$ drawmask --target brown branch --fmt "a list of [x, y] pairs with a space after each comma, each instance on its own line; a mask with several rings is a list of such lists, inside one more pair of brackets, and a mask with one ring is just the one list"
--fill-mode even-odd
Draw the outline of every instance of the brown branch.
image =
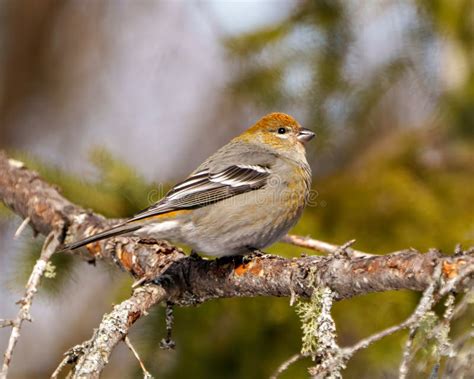
[[[434, 249], [424, 255], [412, 249], [405, 250], [382, 256], [373, 255], [329, 245], [330, 256], [306, 256], [288, 259], [267, 255], [245, 259], [235, 257], [210, 260], [187, 257], [177, 248], [163, 241], [118, 237], [90, 245], [85, 249], [71, 252], [89, 261], [100, 259], [116, 265], [133, 275], [142, 284], [158, 277], [157, 285], [148, 284], [143, 287], [136, 288], [129, 299], [115, 307], [104, 319], [77, 363], [75, 374], [87, 373], [93, 376], [98, 375], [108, 360], [114, 346], [122, 340], [136, 319], [146, 314], [150, 307], [164, 300], [179, 304], [199, 303], [213, 298], [248, 296], [292, 296], [309, 297], [316, 286], [329, 287], [337, 300], [374, 292], [402, 289], [423, 291], [430, 285], [434, 267], [440, 265], [443, 278], [453, 280], [453, 286], [463, 286], [459, 273], [474, 268], [474, 258], [471, 254], [444, 256]], [[62, 197], [56, 188], [45, 182], [34, 172], [23, 167], [21, 163], [10, 160], [0, 152], [0, 200], [21, 217], [30, 219], [29, 225], [37, 232], [46, 235], [64, 225], [65, 243], [96, 233], [117, 222], [85, 210]], [[298, 246], [304, 246], [316, 240], [304, 239]]]
[[282, 363], [277, 369], [270, 377], [270, 379], [276, 379], [284, 372], [293, 364], [305, 357], [300, 353], [296, 354], [295, 354]]
[[[318, 283], [329, 286], [341, 299], [371, 292], [398, 289], [410, 289], [422, 292], [427, 286], [434, 267], [438, 262], [443, 261], [443, 275], [456, 277], [462, 267], [471, 265], [474, 260], [473, 256], [443, 256], [434, 250], [426, 254], [420, 254], [415, 250], [410, 249], [383, 256], [355, 257], [333, 256], [323, 257], [315, 256], [287, 259], [271, 256], [256, 257], [248, 262], [238, 258], [234, 259], [202, 260], [186, 257], [180, 250], [165, 242], [120, 237], [89, 245], [89, 249], [72, 252], [87, 260], [101, 259], [118, 265], [139, 279], [156, 277], [165, 272], [179, 290], [174, 301], [203, 300], [219, 297], [252, 296], [289, 296], [293, 290], [298, 296], [308, 296], [312, 290], [307, 276], [310, 268], [315, 271]], [[62, 223], [66, 226], [66, 242], [90, 235], [117, 222], [87, 211], [63, 198], [54, 187], [40, 179], [36, 173], [8, 160], [6, 156], [0, 153], [0, 199], [9, 207], [23, 218], [29, 217], [31, 226], [38, 232], [47, 235], [55, 225]]]

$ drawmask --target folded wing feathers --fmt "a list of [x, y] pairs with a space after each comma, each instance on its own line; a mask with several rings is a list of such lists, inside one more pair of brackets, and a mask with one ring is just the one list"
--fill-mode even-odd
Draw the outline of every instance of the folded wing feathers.
[[189, 187], [190, 187], [199, 183], [207, 180], [209, 176], [209, 172], [207, 171], [199, 171], [199, 172], [190, 177], [186, 180], [176, 185], [173, 189], [173, 191], [175, 191]]
[[207, 171], [201, 171], [193, 175], [183, 182], [175, 186], [172, 191], [168, 194], [167, 199], [169, 201], [177, 200], [192, 194], [195, 193], [208, 191], [220, 185], [233, 187], [250, 186], [255, 185], [259, 183], [270, 174], [271, 171], [266, 167], [253, 165], [240, 165], [238, 166], [232, 166], [227, 169], [217, 173], [212, 174]]
[[155, 205], [140, 213], [131, 218], [128, 222], [139, 220], [152, 216], [176, 210], [194, 208], [217, 202], [247, 191], [259, 188], [263, 186], [271, 172], [269, 168], [263, 166], [253, 165], [235, 165], [217, 173], [211, 173], [207, 170], [201, 170], [175, 186], [166, 196]]

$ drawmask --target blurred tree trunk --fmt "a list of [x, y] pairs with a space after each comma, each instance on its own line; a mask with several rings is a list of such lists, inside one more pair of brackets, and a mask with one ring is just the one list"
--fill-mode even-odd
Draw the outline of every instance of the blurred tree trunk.
[[33, 114], [44, 115], [50, 109], [59, 109], [52, 117], [61, 116], [61, 108], [65, 108], [70, 94], [74, 94], [73, 89], [80, 85], [80, 78], [74, 72], [90, 55], [91, 51], [102, 50], [101, 41], [101, 31], [96, 27], [98, 20], [103, 14], [102, 10], [107, 6], [107, 2], [87, 2], [48, 0], [4, 0], [0, 5], [0, 11], [2, 22], [0, 28], [1, 54], [3, 58], [0, 62], [0, 147], [20, 148], [27, 142], [36, 141], [36, 136], [40, 135], [38, 128], [53, 136], [62, 123], [48, 122], [31, 122], [31, 116], [26, 123], [22, 117]]
[[15, 146], [17, 142], [17, 137], [22, 131], [8, 127], [11, 119], [29, 97], [41, 88], [42, 83], [45, 79], [46, 68], [43, 59], [45, 51], [49, 45], [56, 18], [60, 15], [61, 11], [66, 3], [64, 1], [50, 0], [37, 1], [33, 0], [3, 0], [1, 7], [1, 11], [3, 18], [1, 34], [2, 42], [1, 84], [0, 119], [0, 146]]

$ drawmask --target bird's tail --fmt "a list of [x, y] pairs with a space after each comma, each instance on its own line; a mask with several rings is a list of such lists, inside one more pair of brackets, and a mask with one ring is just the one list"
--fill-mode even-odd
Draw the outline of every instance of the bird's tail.
[[105, 239], [135, 231], [141, 228], [143, 225], [132, 224], [124, 223], [126, 224], [121, 224], [101, 232], [91, 236], [64, 246], [63, 250], [71, 250], [76, 249], [85, 245]]

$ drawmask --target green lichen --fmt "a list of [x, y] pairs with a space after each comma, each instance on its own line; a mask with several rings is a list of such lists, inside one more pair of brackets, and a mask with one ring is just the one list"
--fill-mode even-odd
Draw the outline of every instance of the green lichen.
[[[302, 341], [301, 354], [305, 356], [309, 356], [314, 360], [318, 359], [318, 365], [309, 369], [315, 376], [338, 379], [342, 377], [340, 372], [345, 366], [341, 356], [341, 351], [336, 342], [336, 329], [334, 321], [331, 315], [331, 311], [333, 300], [333, 293], [329, 287], [314, 287], [312, 295], [308, 301], [299, 300], [296, 304], [296, 312], [300, 318], [302, 331]], [[314, 272], [310, 271], [311, 277], [314, 277]]]
[[44, 277], [50, 279], [54, 279], [56, 276], [56, 267], [52, 262], [48, 261], [46, 264], [45, 270], [44, 273]]

